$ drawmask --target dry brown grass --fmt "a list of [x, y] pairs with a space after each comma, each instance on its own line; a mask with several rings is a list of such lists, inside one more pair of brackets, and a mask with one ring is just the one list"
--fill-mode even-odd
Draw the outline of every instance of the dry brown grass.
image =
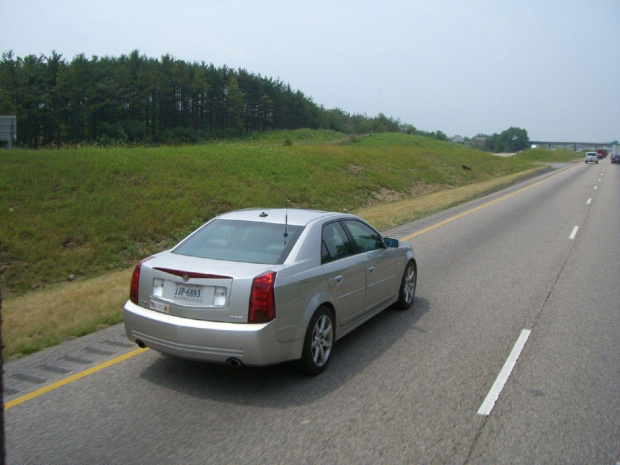
[[109, 325], [122, 322], [122, 308], [128, 297], [130, 279], [132, 270], [122, 270], [109, 273], [95, 278], [53, 285], [41, 290], [32, 292], [23, 296], [3, 301], [2, 315], [3, 321], [2, 325], [5, 357], [15, 357], [34, 352], [43, 348], [55, 345], [65, 340], [87, 334]]
[[494, 179], [488, 181], [440, 191], [403, 200], [375, 205], [354, 212], [370, 222], [380, 230], [386, 230], [420, 218], [472, 199], [489, 192], [506, 186], [546, 168], [542, 166], [530, 170]]

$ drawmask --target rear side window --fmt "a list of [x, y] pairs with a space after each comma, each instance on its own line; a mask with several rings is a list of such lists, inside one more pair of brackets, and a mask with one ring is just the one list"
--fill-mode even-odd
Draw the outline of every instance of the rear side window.
[[251, 263], [268, 264], [283, 264], [291, 250], [304, 228], [300, 226], [296, 226], [248, 221], [224, 220], [216, 219], [204, 226], [183, 242], [172, 252], [176, 254], [220, 260]]
[[326, 224], [323, 228], [322, 237], [322, 263], [324, 264], [350, 256], [354, 254], [353, 246], [350, 242], [348, 237], [343, 228], [339, 222]]

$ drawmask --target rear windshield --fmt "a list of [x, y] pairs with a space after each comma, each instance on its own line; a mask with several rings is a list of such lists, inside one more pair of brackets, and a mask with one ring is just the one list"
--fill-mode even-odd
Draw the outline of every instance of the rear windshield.
[[222, 220], [216, 219], [204, 226], [177, 247], [173, 253], [182, 255], [221, 260], [262, 264], [282, 264], [286, 258], [304, 228], [300, 226], [296, 226], [248, 221]]

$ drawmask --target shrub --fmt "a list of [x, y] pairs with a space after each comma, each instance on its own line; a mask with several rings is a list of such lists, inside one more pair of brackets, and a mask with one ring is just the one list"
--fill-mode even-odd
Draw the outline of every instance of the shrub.
[[179, 128], [170, 129], [165, 131], [160, 135], [159, 140], [162, 143], [168, 145], [174, 145], [195, 144], [199, 142], [200, 138], [197, 132], [190, 128], [185, 128], [177, 127]]
[[97, 144], [104, 146], [110, 146], [115, 145], [124, 144], [128, 141], [128, 137], [125, 131], [122, 126], [118, 123], [112, 124], [103, 122], [105, 123], [101, 123], [98, 129], [98, 136], [96, 140]]

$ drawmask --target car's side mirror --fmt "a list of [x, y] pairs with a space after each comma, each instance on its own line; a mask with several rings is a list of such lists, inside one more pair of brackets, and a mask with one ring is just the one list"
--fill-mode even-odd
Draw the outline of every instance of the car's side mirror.
[[385, 237], [384, 240], [385, 245], [388, 247], [393, 248], [397, 248], [399, 247], [399, 243], [398, 239], [393, 238], [389, 237]]

